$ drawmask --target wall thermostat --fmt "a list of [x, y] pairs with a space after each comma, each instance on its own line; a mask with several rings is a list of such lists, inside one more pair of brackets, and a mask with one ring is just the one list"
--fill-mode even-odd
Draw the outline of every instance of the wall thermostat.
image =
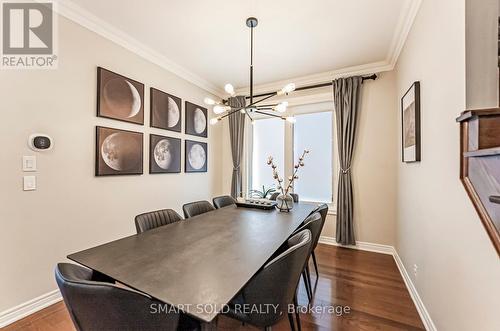
[[53, 145], [53, 141], [51, 137], [47, 135], [43, 134], [40, 134], [36, 133], [38, 134], [33, 134], [29, 136], [28, 143], [29, 146], [32, 150], [37, 151], [46, 151], [52, 149]]

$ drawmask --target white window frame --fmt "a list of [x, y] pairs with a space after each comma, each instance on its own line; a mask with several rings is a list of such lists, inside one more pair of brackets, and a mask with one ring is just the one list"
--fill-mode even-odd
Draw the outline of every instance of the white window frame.
[[[330, 99], [323, 102], [307, 103], [295, 102], [289, 109], [288, 113], [295, 115], [301, 115], [331, 111], [332, 113], [332, 202], [328, 203], [329, 207], [329, 214], [336, 215], [336, 205], [338, 181], [338, 175], [340, 167], [338, 163], [338, 150], [336, 140], [336, 126], [335, 115], [333, 107], [333, 103]], [[285, 171], [284, 178], [291, 176], [294, 168], [295, 159], [298, 157], [294, 148], [294, 123], [285, 122], [285, 149], [284, 153], [285, 157]], [[249, 124], [246, 131], [247, 150], [245, 154], [246, 164], [244, 168], [245, 173], [244, 180], [245, 184], [244, 191], [248, 193], [252, 186], [252, 166], [253, 144], [253, 125]], [[268, 117], [255, 117], [256, 121]], [[306, 201], [305, 202], [319, 203], [322, 201]]]

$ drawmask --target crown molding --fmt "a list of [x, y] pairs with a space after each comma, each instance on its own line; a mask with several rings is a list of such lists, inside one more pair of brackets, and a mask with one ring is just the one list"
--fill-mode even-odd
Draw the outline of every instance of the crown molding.
[[[163, 55], [125, 33], [69, 0], [52, 0], [57, 4], [54, 11], [70, 20], [142, 57], [147, 60], [169, 71], [191, 83], [221, 98], [227, 97], [223, 89], [169, 59]], [[286, 79], [258, 85], [254, 87], [255, 94], [278, 90], [292, 80], [298, 86], [303, 86], [323, 83], [338, 78], [357, 75], [363, 75], [393, 70], [405, 43], [421, 4], [422, 0], [410, 0], [401, 13], [391, 43], [386, 59], [381, 61], [303, 76]], [[236, 89], [237, 94], [246, 94], [250, 91], [248, 87]]]
[[[273, 91], [277, 91], [290, 82], [294, 82], [298, 87], [328, 82], [337, 78], [360, 75], [365, 75], [382, 72], [391, 71], [395, 68], [396, 64], [421, 5], [422, 0], [410, 0], [401, 12], [391, 43], [391, 45], [385, 60], [362, 65], [348, 67], [336, 70], [328, 71], [311, 75], [291, 78], [258, 85], [254, 87], [254, 93], [259, 94]], [[249, 94], [249, 87], [243, 87], [236, 90], [237, 94]]]
[[54, 9], [58, 14], [107, 39], [142, 57], [143, 58], [173, 73], [183, 79], [221, 98], [225, 96], [224, 91], [215, 85], [180, 65], [170, 60], [166, 57], [123, 32], [106, 22], [69, 0], [64, 1], [54, 0], [57, 5]]
[[421, 5], [422, 0], [411, 0], [406, 6], [405, 10], [401, 12], [398, 24], [395, 31], [387, 57], [387, 61], [393, 68], [395, 67], [400, 54], [403, 48], [412, 26], [414, 22]]

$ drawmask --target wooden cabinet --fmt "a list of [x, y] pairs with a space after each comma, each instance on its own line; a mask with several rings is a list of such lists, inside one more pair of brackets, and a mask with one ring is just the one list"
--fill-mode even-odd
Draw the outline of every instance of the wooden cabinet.
[[472, 201], [489, 236], [499, 255], [500, 255], [500, 108], [486, 109], [466, 111], [461, 114], [456, 121], [460, 123], [461, 137], [461, 157], [460, 178], [469, 196]]

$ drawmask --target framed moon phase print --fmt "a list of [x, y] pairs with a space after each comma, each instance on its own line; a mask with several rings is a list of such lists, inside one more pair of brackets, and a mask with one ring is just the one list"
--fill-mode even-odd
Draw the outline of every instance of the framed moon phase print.
[[151, 174], [160, 173], [181, 173], [181, 139], [151, 134], [150, 137], [150, 154], [149, 165], [150, 163], [149, 171]]
[[185, 172], [189, 173], [192, 172], [207, 172], [208, 154], [207, 147], [206, 143], [188, 140], [185, 140]]
[[97, 74], [97, 116], [109, 118], [133, 123], [143, 125], [144, 123], [144, 85], [141, 83], [100, 67], [98, 67]]
[[95, 172], [96, 176], [115, 175], [138, 175], [143, 173], [143, 134], [141, 133], [104, 127], [96, 126], [96, 161]]
[[207, 109], [202, 107], [186, 101], [185, 104], [185, 133], [192, 135], [203, 137], [207, 138]]
[[402, 161], [407, 163], [412, 162], [417, 162], [421, 160], [421, 144], [420, 121], [420, 82], [417, 81], [413, 83], [409, 90], [404, 95], [401, 100], [402, 135]]
[[159, 128], [177, 132], [181, 132], [182, 115], [181, 110], [181, 99], [172, 95], [166, 93], [154, 88], [150, 88], [150, 95], [151, 121], [151, 127]]

